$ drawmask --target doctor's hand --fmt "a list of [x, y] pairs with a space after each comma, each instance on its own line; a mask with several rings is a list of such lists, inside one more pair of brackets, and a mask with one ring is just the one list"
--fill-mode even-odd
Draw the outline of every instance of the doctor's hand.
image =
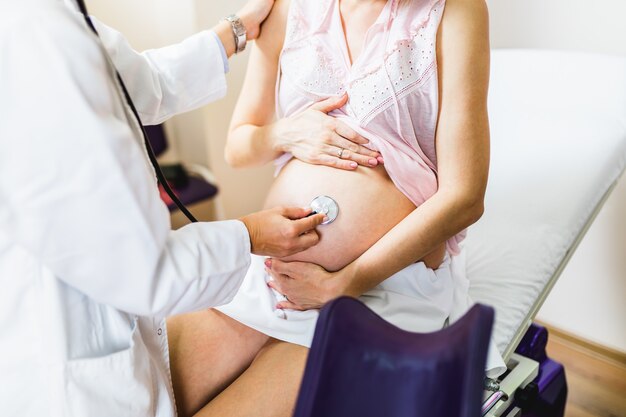
[[357, 294], [351, 294], [346, 284], [352, 279], [348, 277], [350, 272], [348, 267], [336, 272], [329, 272], [320, 266], [315, 264], [303, 262], [286, 262], [276, 259], [267, 259], [265, 262], [266, 272], [271, 275], [274, 281], [269, 281], [267, 285], [286, 297], [287, 301], [280, 302], [276, 305], [277, 309], [303, 310], [318, 309], [328, 302], [340, 296], [345, 295], [357, 296]]
[[259, 36], [261, 23], [262, 24], [269, 14], [274, 4], [274, 0], [249, 0], [246, 4], [237, 14], [241, 19], [246, 29], [248, 40], [254, 40]]
[[282, 257], [295, 254], [319, 243], [319, 236], [314, 229], [324, 221], [325, 215], [321, 214], [310, 215], [312, 210], [308, 208], [288, 207], [277, 207], [248, 215], [240, 219], [245, 225], [249, 232], [251, 244], [251, 252], [258, 255]]
[[347, 94], [340, 97], [332, 97], [316, 103], [300, 113], [293, 116], [281, 119], [275, 123], [273, 128], [274, 140], [274, 146], [278, 152], [291, 153], [295, 158], [308, 163], [328, 166], [346, 170], [354, 170], [359, 166], [374, 167], [383, 162], [380, 154], [365, 147], [369, 141], [363, 137], [344, 123], [327, 114], [346, 105], [348, 98]]

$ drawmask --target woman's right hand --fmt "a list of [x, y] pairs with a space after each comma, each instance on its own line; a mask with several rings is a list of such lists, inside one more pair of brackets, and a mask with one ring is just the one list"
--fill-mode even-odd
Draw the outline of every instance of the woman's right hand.
[[370, 167], [374, 167], [383, 162], [380, 154], [365, 147], [368, 141], [344, 123], [327, 114], [330, 112], [344, 106], [348, 98], [347, 94], [340, 97], [332, 97], [316, 103], [301, 113], [278, 121], [275, 126], [275, 146], [280, 152], [291, 153], [295, 158], [311, 164], [324, 165], [341, 169], [350, 170], [356, 169], [358, 165]]

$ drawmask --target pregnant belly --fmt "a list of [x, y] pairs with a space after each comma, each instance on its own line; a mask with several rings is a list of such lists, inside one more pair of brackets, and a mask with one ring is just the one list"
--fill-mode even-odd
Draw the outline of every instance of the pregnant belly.
[[296, 206], [307, 207], [316, 196], [325, 195], [332, 197], [339, 204], [339, 214], [335, 221], [317, 228], [321, 239], [317, 245], [305, 251], [284, 259], [310, 262], [320, 265], [330, 271], [339, 270], [357, 258], [411, 212], [415, 209], [413, 203], [397, 189], [387, 174], [383, 166], [372, 168], [359, 167], [354, 171], [346, 171], [324, 166], [309, 164], [293, 159], [284, 167], [272, 186], [265, 203], [265, 207], [284, 206]]

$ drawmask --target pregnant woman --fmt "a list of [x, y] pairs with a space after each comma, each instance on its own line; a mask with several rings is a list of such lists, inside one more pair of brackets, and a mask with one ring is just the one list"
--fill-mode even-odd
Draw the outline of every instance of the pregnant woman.
[[454, 262], [464, 230], [481, 216], [488, 171], [489, 138], [486, 106], [489, 52], [487, 12], [482, 0], [278, 0], [252, 53], [244, 87], [234, 114], [226, 151], [227, 160], [236, 167], [276, 162], [278, 174], [265, 205], [308, 205], [317, 195], [331, 196], [341, 208], [335, 222], [318, 227], [320, 244], [291, 258], [265, 259], [256, 256], [238, 294], [229, 306], [174, 318], [169, 323], [173, 383], [180, 415], [212, 416], [291, 416], [320, 306], [335, 297], [348, 294], [359, 298], [390, 322], [409, 331], [433, 331], [442, 327], [454, 308], [453, 295], [456, 284]]

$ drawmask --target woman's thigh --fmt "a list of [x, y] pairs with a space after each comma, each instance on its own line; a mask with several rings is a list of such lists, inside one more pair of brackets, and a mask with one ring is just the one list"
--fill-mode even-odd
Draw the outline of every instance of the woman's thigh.
[[301, 346], [281, 341], [270, 339], [246, 371], [199, 412], [195, 417], [292, 417], [308, 353], [308, 349]]
[[193, 415], [238, 377], [250, 364], [269, 338], [265, 335], [244, 325], [216, 310], [207, 310], [199, 312], [181, 315], [169, 318], [167, 324], [172, 380], [179, 415], [183, 417]]

